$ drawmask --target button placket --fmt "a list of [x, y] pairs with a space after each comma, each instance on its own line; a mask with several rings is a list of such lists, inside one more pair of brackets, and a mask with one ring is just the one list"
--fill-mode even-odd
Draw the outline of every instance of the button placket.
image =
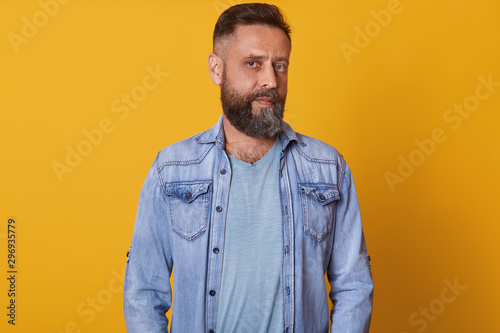
[[209, 257], [209, 268], [207, 284], [208, 295], [207, 300], [207, 307], [206, 320], [207, 332], [216, 332], [217, 303], [222, 269], [222, 264], [224, 236], [225, 213], [224, 209], [227, 205], [228, 194], [227, 190], [230, 185], [230, 175], [231, 173], [230, 164], [225, 152], [221, 149], [222, 155], [222, 159], [214, 171], [214, 179], [216, 179], [214, 186], [212, 202], [213, 215], [211, 218], [211, 230], [209, 244], [212, 253]]

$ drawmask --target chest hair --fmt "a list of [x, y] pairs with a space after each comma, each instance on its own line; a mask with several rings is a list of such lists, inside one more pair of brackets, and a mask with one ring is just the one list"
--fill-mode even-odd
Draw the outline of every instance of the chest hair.
[[253, 164], [262, 158], [269, 150], [269, 148], [263, 147], [259, 147], [255, 149], [244, 149], [235, 147], [231, 145], [226, 145], [226, 152], [230, 155], [240, 160], [250, 164]]

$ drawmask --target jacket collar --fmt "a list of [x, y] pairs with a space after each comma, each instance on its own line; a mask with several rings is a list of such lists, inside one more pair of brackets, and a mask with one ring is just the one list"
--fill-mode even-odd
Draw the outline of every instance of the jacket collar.
[[[195, 141], [204, 144], [215, 143], [219, 148], [224, 149], [225, 147], [223, 126], [222, 123], [223, 116], [221, 115], [217, 123], [211, 128], [195, 136]], [[284, 122], [283, 130], [278, 134], [284, 151], [287, 145], [293, 141], [296, 141], [303, 146], [306, 144], [297, 136], [297, 134], [291, 127], [288, 123]]]

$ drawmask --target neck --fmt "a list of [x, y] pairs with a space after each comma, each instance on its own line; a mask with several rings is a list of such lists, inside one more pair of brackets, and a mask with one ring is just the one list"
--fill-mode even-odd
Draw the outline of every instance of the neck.
[[225, 148], [227, 153], [234, 157], [247, 163], [252, 164], [261, 159], [272, 147], [276, 139], [276, 136], [261, 138], [251, 137], [237, 130], [224, 115], [223, 118], [223, 125], [225, 137]]

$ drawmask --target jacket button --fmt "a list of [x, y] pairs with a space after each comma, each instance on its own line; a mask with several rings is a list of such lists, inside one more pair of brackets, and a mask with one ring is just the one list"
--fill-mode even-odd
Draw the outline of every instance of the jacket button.
[[222, 211], [222, 207], [221, 206], [217, 206], [216, 209], [217, 212], [221, 212]]
[[325, 200], [325, 196], [323, 194], [319, 194], [320, 201], [321, 200]]
[[218, 254], [219, 253], [219, 249], [217, 247], [213, 249], [213, 253]]
[[193, 196], [192, 195], [191, 193], [187, 193], [186, 196], [187, 199], [189, 199]]
[[225, 169], [221, 169], [220, 172], [223, 176], [224, 175], [226, 174], [226, 170]]
[[214, 290], [210, 290], [209, 293], [211, 296], [215, 296], [216, 292]]

